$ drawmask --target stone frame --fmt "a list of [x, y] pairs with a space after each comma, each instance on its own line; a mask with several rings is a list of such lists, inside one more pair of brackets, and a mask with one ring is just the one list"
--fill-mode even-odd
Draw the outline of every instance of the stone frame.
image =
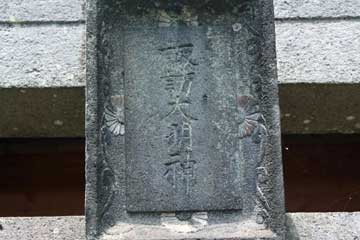
[[[124, 93], [114, 96], [103, 106], [99, 104], [104, 100], [103, 86], [99, 82], [99, 76], [105, 72], [101, 67], [107, 60], [107, 54], [101, 51], [101, 46], [107, 43], [103, 36], [104, 24], [101, 0], [88, 0], [87, 5], [87, 17], [86, 66], [87, 84], [86, 95], [87, 99], [86, 120], [86, 230], [88, 239], [99, 239], [113, 225], [115, 220], [111, 218], [112, 214], [122, 215], [123, 213], [111, 211], [110, 206], [115, 193], [115, 188], [122, 190], [121, 181], [114, 180], [116, 174], [126, 174], [115, 172], [106, 160], [106, 135], [104, 131], [105, 126], [111, 129], [112, 133], [120, 137], [119, 143], [124, 144], [124, 108]], [[240, 232], [251, 230], [239, 238], [262, 239], [283, 239], [284, 229], [284, 208], [280, 140], [280, 128], [276, 68], [274, 19], [272, 1], [262, 0], [254, 0], [258, 8], [257, 20], [261, 22], [261, 35], [258, 46], [260, 54], [258, 62], [260, 67], [261, 77], [261, 91], [260, 98], [261, 112], [266, 123], [266, 130], [264, 148], [262, 160], [258, 168], [256, 184], [257, 191], [256, 195], [257, 203], [254, 212], [255, 219], [251, 220], [249, 226], [238, 226], [238, 224], [224, 224], [219, 236], [225, 237], [230, 229], [236, 229]], [[139, 225], [135, 222], [131, 223], [125, 222], [116, 229], [114, 235], [119, 236]], [[152, 228], [147, 226], [140, 226], [140, 232], [157, 231], [159, 236], [174, 237], [180, 237], [177, 235], [172, 236], [162, 229]], [[146, 217], [150, 221], [159, 221], [158, 216], [149, 213]], [[196, 234], [189, 237], [207, 239], [213, 236]], [[264, 230], [252, 227], [253, 221], [265, 226]], [[127, 236], [124, 235], [124, 239], [131, 238], [131, 235]], [[248, 137], [248, 133], [244, 132], [244, 137]], [[229, 234], [229, 238], [236, 236]], [[173, 216], [164, 215], [165, 218]], [[215, 230], [209, 229], [210, 233]], [[180, 235], [185, 239], [188, 237]], [[116, 194], [126, 194], [122, 192]], [[121, 4], [122, 0], [117, 2]], [[116, 114], [117, 118], [113, 119]]]

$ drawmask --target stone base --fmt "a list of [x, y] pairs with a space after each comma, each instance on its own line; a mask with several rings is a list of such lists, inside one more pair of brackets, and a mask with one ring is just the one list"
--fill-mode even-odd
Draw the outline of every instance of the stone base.
[[132, 224], [120, 223], [111, 228], [106, 231], [106, 234], [102, 235], [99, 239], [104, 240], [212, 240], [216, 239], [221, 240], [229, 239], [234, 240], [250, 240], [252, 239], [271, 240], [280, 239], [271, 230], [267, 229], [263, 226], [258, 224], [253, 221], [245, 221], [241, 222], [222, 224], [215, 224], [198, 227], [196, 227], [186, 224], [172, 224], [150, 225]]

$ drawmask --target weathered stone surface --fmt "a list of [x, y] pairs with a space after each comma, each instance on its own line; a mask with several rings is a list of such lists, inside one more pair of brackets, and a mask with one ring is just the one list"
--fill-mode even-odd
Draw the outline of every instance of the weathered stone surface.
[[277, 19], [288, 18], [332, 18], [355, 17], [360, 17], [360, 2], [357, 0], [330, 0], [332, 1], [323, 0], [274, 0], [275, 12], [275, 16]]
[[[360, 212], [346, 213], [335, 212], [331, 213], [287, 213], [286, 226], [286, 240], [356, 240], [360, 238]], [[13, 240], [17, 239], [26, 240], [85, 240], [85, 218], [76, 216], [69, 216], [65, 217], [30, 217], [24, 218], [20, 217], [6, 218], [0, 218], [0, 240]]]
[[[35, 22], [58, 21], [64, 22], [71, 21], [83, 21], [85, 18], [83, 8], [84, 10], [85, 0], [52, 0], [51, 2], [42, 0], [25, 1], [19, 0], [4, 0], [0, 2], [0, 21], [7, 22], [26, 22], [37, 21]], [[330, 1], [322, 0], [306, 0], [302, 1], [294, 0], [274, 0], [275, 16], [277, 19], [298, 18], [332, 18], [355, 17], [360, 17], [360, 4], [358, 0], [349, 0], [345, 1], [341, 0], [334, 0]]]
[[239, 2], [234, 0], [223, 3], [216, 1], [140, 1], [135, 4], [131, 1], [98, 2], [94, 0], [89, 2], [87, 56], [87, 187], [86, 195], [87, 236], [92, 239], [283, 239], [284, 229], [284, 210], [280, 148], [280, 135], [273, 13], [271, 1], [265, 0]]
[[0, 71], [2, 74], [0, 81], [0, 87], [45, 87], [84, 86], [84, 50], [83, 46], [84, 40], [84, 25], [68, 25], [64, 26], [58, 25], [34, 25], [30, 26], [26, 25], [2, 25], [0, 28], [0, 43], [2, 50], [0, 54]]
[[285, 22], [278, 22], [276, 28], [278, 67], [278, 75], [281, 83], [359, 83], [360, 69], [358, 67], [360, 63], [360, 29], [360, 21], [347, 21], [343, 20], [341, 21]]
[[83, 217], [71, 216], [73, 217], [20, 217], [4, 218], [0, 218], [0, 239], [3, 240], [85, 240], [85, 222]]
[[[161, 212], [220, 210], [242, 210], [242, 190], [237, 186], [240, 180], [226, 179], [233, 174], [231, 163], [225, 161], [231, 157], [225, 155], [222, 148], [227, 148], [230, 152], [231, 147], [218, 139], [217, 136], [227, 137], [229, 142], [236, 142], [238, 136], [227, 133], [238, 131], [238, 126], [234, 122], [238, 114], [231, 103], [236, 101], [236, 94], [241, 94], [239, 89], [248, 87], [236, 85], [237, 80], [232, 74], [244, 75], [248, 74], [245, 69], [235, 70], [230, 69], [236, 61], [232, 55], [245, 50], [239, 46], [244, 43], [236, 43], [232, 36], [233, 32], [223, 27], [213, 26], [211, 32], [204, 28], [193, 29], [180, 28], [173, 31], [166, 27], [137, 31], [133, 29], [119, 33], [115, 39], [125, 35], [124, 48], [118, 51], [125, 58], [125, 91], [128, 109], [126, 113], [127, 119], [128, 142], [127, 203], [128, 210], [138, 212], [157, 211]], [[214, 49], [230, 49], [233, 44], [238, 44], [237, 48], [225, 53]], [[238, 38], [250, 38], [244, 33], [238, 33]], [[251, 84], [242, 79], [244, 85]], [[221, 120], [226, 117], [229, 121]], [[223, 99], [228, 94], [228, 99]]]
[[[360, 45], [358, 39], [360, 39], [360, 22], [356, 21], [339, 21], [289, 22], [277, 21], [276, 26], [276, 31], [279, 83], [359, 83], [360, 69], [356, 66], [360, 65]], [[63, 26], [55, 25], [43, 26], [33, 25], [35, 26], [0, 27], [0, 44], [5, 47], [0, 56], [0, 68], [7, 76], [0, 79], [0, 87], [71, 87], [84, 86], [85, 82], [84, 77], [84, 25], [72, 26]], [[33, 54], [24, 54], [28, 52]]]
[[33, 21], [38, 22], [42, 22], [51, 21], [49, 22], [59, 21], [63, 22], [84, 20], [84, 16], [83, 12], [85, 1], [83, 0], [36, 0], [27, 1], [21, 0], [2, 0], [0, 3], [0, 21], [5, 22], [29, 22]]
[[360, 239], [360, 213], [357, 212], [353, 213], [289, 213], [287, 217], [287, 233], [286, 240], [308, 240], [312, 239], [321, 240], [337, 240], [341, 239], [348, 240], [356, 240]]

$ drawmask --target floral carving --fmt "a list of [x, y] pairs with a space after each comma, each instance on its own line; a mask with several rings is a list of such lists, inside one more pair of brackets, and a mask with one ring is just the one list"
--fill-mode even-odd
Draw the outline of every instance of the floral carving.
[[107, 127], [113, 133], [117, 129], [111, 128], [117, 124], [113, 118], [117, 118], [116, 116], [116, 112], [111, 109], [116, 109], [117, 101], [120, 101], [117, 96], [112, 98], [112, 108], [109, 107], [105, 108], [105, 113], [103, 119], [102, 117], [101, 137], [102, 160], [99, 167], [100, 172], [99, 181], [100, 186], [102, 190], [101, 190], [99, 194], [100, 198], [100, 219], [103, 228], [114, 225], [114, 221], [112, 216], [109, 210], [112, 204], [115, 193], [115, 175], [108, 161], [109, 156], [107, 150], [107, 143], [106, 139], [107, 133]]
[[258, 124], [264, 119], [259, 111], [259, 107], [256, 100], [251, 96], [245, 95], [242, 96], [238, 96], [237, 99], [237, 106], [238, 112], [237, 119], [239, 126], [239, 138], [243, 138], [247, 137], [252, 136], [257, 128], [262, 127]]
[[270, 217], [269, 213], [271, 209], [268, 201], [264, 192], [264, 186], [268, 179], [268, 173], [267, 169], [264, 165], [265, 151], [266, 139], [267, 131], [265, 125], [265, 120], [260, 111], [259, 106], [255, 98], [251, 96], [247, 95], [237, 97], [238, 118], [239, 130], [238, 134], [240, 139], [248, 137], [252, 137], [253, 141], [257, 144], [259, 144], [260, 155], [257, 162], [256, 171], [256, 208], [257, 218], [256, 220], [258, 224], [263, 224], [268, 225], [268, 220]]
[[258, 207], [257, 208], [257, 215], [256, 222], [259, 224], [263, 224], [268, 225], [268, 220], [270, 217], [269, 211], [270, 213], [271, 208], [264, 193], [262, 189], [262, 185], [266, 183], [268, 176], [267, 169], [263, 167], [259, 167], [256, 169], [257, 171], [256, 194]]
[[124, 111], [124, 96], [116, 95], [111, 97], [111, 106], [107, 106], [105, 109], [105, 123], [110, 132], [116, 136], [123, 135], [125, 134]]

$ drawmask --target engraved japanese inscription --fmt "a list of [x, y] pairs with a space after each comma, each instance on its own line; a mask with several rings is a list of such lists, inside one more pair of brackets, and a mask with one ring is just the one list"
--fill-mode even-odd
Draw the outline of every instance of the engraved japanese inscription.
[[112, 239], [283, 239], [284, 214], [283, 209], [280, 139], [272, 2], [265, 0], [148, 0], [89, 0], [91, 12], [95, 15], [89, 18], [88, 43], [90, 47], [88, 52], [87, 139], [87, 234], [91, 240]]
[[194, 67], [197, 65], [191, 57], [194, 47], [191, 43], [159, 49], [167, 58], [168, 63], [164, 72], [164, 75], [160, 77], [164, 82], [165, 88], [168, 93], [168, 103], [171, 107], [162, 120], [168, 119], [168, 133], [165, 138], [168, 148], [168, 153], [169, 159], [163, 164], [167, 167], [164, 176], [174, 189], [179, 188], [179, 183], [185, 190], [185, 194], [190, 196], [190, 190], [195, 181], [194, 170], [196, 162], [193, 158], [192, 153], [192, 121], [196, 120], [195, 116], [190, 116], [188, 108], [190, 108], [191, 102], [190, 96], [192, 83], [195, 77], [195, 72]]
[[[212, 30], [200, 26], [190, 27], [185, 24], [177, 27], [176, 31], [166, 27], [150, 28], [143, 32], [137, 31], [136, 27], [129, 26], [125, 29], [124, 46], [127, 50], [124, 54], [126, 97], [126, 131], [132, 133], [125, 136], [127, 168], [127, 209], [132, 212], [175, 211], [234, 210], [242, 209], [242, 197], [244, 189], [245, 170], [241, 166], [247, 163], [239, 147], [239, 140], [255, 128], [253, 116], [242, 116], [243, 113], [238, 111], [238, 95], [242, 93], [241, 86], [247, 84], [238, 80], [238, 76], [248, 74], [246, 70], [232, 69], [226, 66], [239, 64], [238, 52], [230, 51], [221, 58], [215, 56], [216, 51], [214, 48], [230, 46], [234, 29], [216, 25]], [[209, 41], [209, 37], [217, 38], [222, 35], [225, 42]], [[244, 117], [244, 129], [239, 132], [239, 120]]]

